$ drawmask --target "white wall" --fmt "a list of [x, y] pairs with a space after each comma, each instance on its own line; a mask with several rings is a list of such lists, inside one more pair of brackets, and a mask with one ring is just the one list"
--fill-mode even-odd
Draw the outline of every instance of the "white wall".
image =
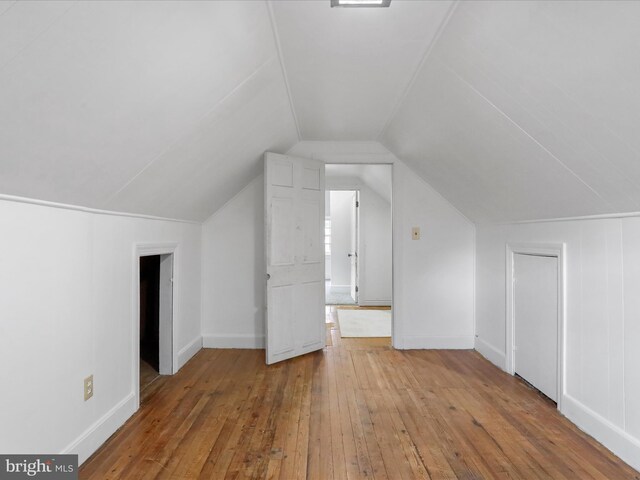
[[[54, 452], [79, 453], [81, 462], [114, 432], [135, 409], [132, 361], [132, 327], [137, 320], [133, 300], [134, 264], [134, 244], [140, 242], [178, 242], [175, 261], [176, 288], [175, 295], [175, 338], [181, 366], [200, 348], [200, 226], [194, 224], [109, 215], [0, 200], [0, 217], [2, 221], [0, 277], [0, 383], [2, 390], [0, 397], [0, 451], [7, 453], [31, 453]], [[83, 378], [94, 374], [95, 394], [88, 402], [83, 400]]]
[[566, 243], [566, 347], [565, 351], [566, 389], [563, 399], [563, 413], [573, 421], [636, 468], [640, 467], [640, 217], [566, 221], [479, 227], [477, 249], [477, 349], [501, 368], [505, 368], [505, 345], [506, 243]]
[[360, 226], [359, 263], [359, 304], [364, 306], [369, 305], [391, 305], [392, 295], [392, 209], [391, 204], [367, 186], [360, 186]]
[[204, 223], [202, 229], [202, 330], [204, 347], [262, 348], [264, 343], [265, 270], [264, 249], [264, 193], [263, 176], [261, 175], [246, 187], [221, 209]]
[[[394, 329], [394, 345], [398, 348], [473, 348], [474, 308], [475, 226], [463, 216], [417, 175], [376, 142], [301, 142], [289, 152], [293, 155], [320, 159], [333, 163], [393, 163], [393, 181]], [[261, 347], [264, 342], [264, 315], [263, 192], [260, 176], [203, 225], [203, 297], [202, 324], [204, 345], [212, 347]], [[421, 226], [422, 240], [411, 240], [411, 226]]]
[[344, 288], [347, 294], [351, 283], [351, 262], [348, 255], [352, 250], [351, 246], [352, 226], [352, 212], [355, 195], [355, 191], [330, 191], [331, 213], [331, 282], [332, 288]]

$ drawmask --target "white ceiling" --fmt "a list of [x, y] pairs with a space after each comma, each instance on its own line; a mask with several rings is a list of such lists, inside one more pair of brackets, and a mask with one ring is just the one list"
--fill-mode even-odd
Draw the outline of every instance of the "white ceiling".
[[389, 149], [406, 161], [458, 208], [477, 222], [495, 222], [572, 216], [640, 210], [640, 27], [640, 2], [462, 2], [458, 6], [382, 140]]
[[284, 152], [301, 140], [380, 140], [474, 222], [496, 222], [640, 210], [640, 28], [640, 2], [426, 2], [394, 0], [386, 9], [331, 9], [328, 1], [216, 2], [0, 1], [0, 193], [100, 208], [196, 220], [205, 219], [261, 172], [261, 156], [265, 150]]
[[293, 1], [283, 0], [272, 2], [284, 62], [302, 138], [306, 140], [370, 140], [376, 138], [391, 115], [451, 6], [451, 2], [427, 2], [394, 0], [389, 8], [330, 8], [328, 0]]
[[260, 159], [265, 150], [285, 151], [299, 140], [286, 90], [267, 6], [264, 2], [19, 2], [0, 7], [0, 192], [86, 206], [196, 220], [205, 219], [261, 171]]
[[392, 189], [392, 174], [390, 165], [360, 164], [327, 164], [325, 170], [327, 179], [332, 178], [336, 179], [347, 178], [356, 178], [384, 199], [387, 203], [391, 203]]

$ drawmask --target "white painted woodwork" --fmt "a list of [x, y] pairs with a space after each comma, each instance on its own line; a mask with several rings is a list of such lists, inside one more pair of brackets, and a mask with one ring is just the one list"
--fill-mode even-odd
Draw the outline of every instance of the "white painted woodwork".
[[514, 283], [513, 290], [514, 344], [514, 368], [515, 372], [554, 401], [558, 401], [558, 291], [558, 257], [533, 255], [516, 253], [513, 256]]
[[[79, 454], [81, 463], [121, 426], [136, 408], [135, 395], [137, 380], [134, 369], [136, 344], [135, 325], [140, 326], [135, 291], [139, 285], [135, 244], [177, 244], [173, 274], [178, 287], [173, 298], [174, 324], [173, 365], [177, 371], [201, 346], [200, 303], [200, 255], [201, 227], [197, 224], [146, 219], [6, 201], [0, 202], [0, 216], [2, 220], [1, 251], [10, 253], [2, 257], [0, 272], [0, 360], [10, 368], [0, 369], [0, 383], [3, 387], [0, 402], [0, 451], [7, 453], [61, 452]], [[83, 378], [94, 374], [95, 389], [93, 397], [85, 403], [82, 390]]]
[[350, 252], [351, 256], [349, 257], [350, 269], [350, 294], [353, 300], [358, 303], [358, 283], [359, 249], [359, 214], [357, 206], [359, 195], [357, 191], [354, 191], [350, 199]]
[[270, 364], [323, 348], [325, 344], [324, 298], [325, 294], [324, 267], [324, 164], [319, 161], [276, 154], [267, 152], [264, 159], [265, 177], [265, 241], [266, 279], [266, 362]]
[[640, 324], [637, 320], [640, 316], [640, 217], [541, 222], [492, 226], [479, 226], [477, 231], [476, 306], [476, 349], [500, 367], [505, 368], [506, 309], [505, 287], [506, 281], [505, 244], [565, 244], [565, 341], [563, 414], [638, 470], [640, 464], [640, 373], [637, 367], [640, 363]]

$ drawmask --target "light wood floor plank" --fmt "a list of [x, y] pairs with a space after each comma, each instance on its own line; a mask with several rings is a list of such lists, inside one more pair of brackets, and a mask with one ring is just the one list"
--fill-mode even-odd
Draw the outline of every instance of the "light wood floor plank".
[[[552, 402], [513, 377], [500, 371], [473, 351], [395, 351], [390, 346], [389, 339], [341, 338], [337, 324], [328, 322], [326, 350], [266, 367], [262, 350], [202, 350], [175, 376], [157, 378], [144, 392], [141, 409], [80, 468], [81, 479], [281, 479], [438, 479], [640, 479], [640, 475], [560, 415]], [[335, 308], [327, 316], [335, 322]]]

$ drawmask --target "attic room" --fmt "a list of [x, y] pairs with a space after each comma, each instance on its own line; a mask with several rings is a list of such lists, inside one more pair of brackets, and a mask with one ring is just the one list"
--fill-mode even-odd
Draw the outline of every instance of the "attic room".
[[0, 0], [0, 422], [0, 478], [47, 478], [51, 473], [84, 479], [177, 478], [640, 479], [640, 1], [473, 1], [337, 0], [173, 1]]

